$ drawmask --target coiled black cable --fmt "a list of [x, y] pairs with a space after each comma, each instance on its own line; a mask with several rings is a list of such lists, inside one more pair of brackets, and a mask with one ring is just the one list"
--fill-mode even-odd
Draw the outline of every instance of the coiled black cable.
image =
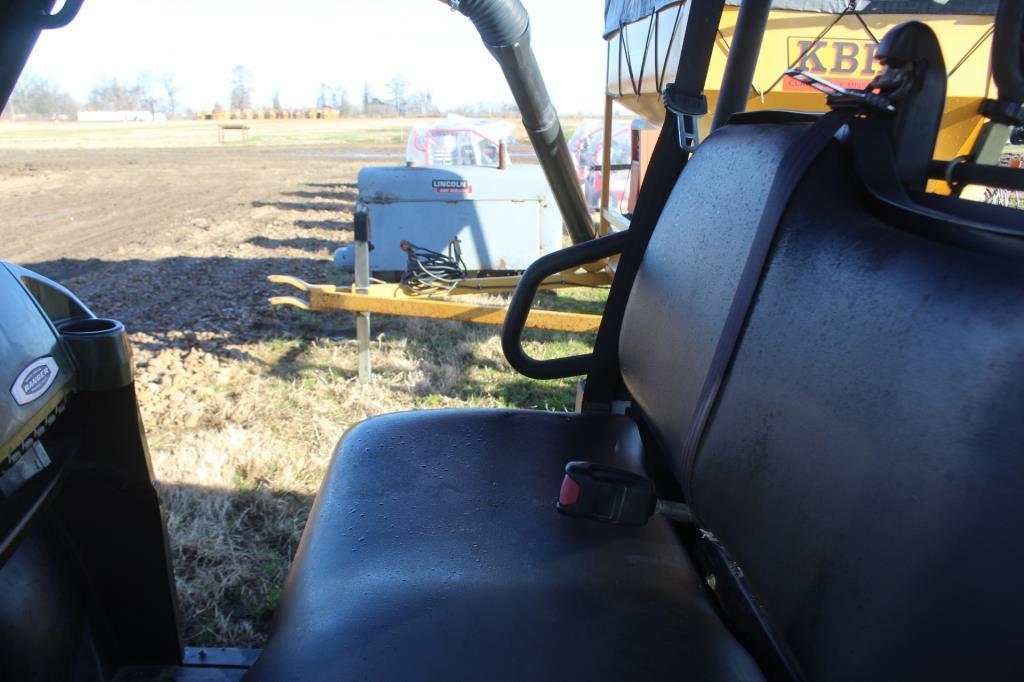
[[462, 258], [460, 241], [456, 236], [448, 245], [447, 254], [421, 247], [404, 240], [400, 242], [400, 247], [408, 254], [407, 267], [401, 278], [401, 284], [410, 295], [444, 295], [456, 287], [467, 275], [466, 265]]

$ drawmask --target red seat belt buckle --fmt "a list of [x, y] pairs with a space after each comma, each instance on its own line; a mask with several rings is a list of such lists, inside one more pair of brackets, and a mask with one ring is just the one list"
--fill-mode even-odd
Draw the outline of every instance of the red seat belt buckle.
[[566, 465], [565, 474], [560, 489], [557, 510], [563, 514], [574, 517], [590, 519], [606, 523], [629, 526], [643, 526], [656, 511], [658, 500], [653, 482], [647, 478], [627, 471], [590, 462], [574, 461]]

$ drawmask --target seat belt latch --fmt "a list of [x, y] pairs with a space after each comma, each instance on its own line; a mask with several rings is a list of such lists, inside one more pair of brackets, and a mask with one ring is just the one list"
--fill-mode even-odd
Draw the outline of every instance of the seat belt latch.
[[706, 97], [702, 92], [694, 95], [679, 92], [672, 83], [664, 88], [663, 101], [666, 109], [676, 115], [680, 149], [690, 153], [694, 152], [700, 141], [698, 123], [700, 118], [708, 113], [708, 105]]
[[693, 522], [692, 516], [685, 504], [658, 500], [653, 482], [646, 477], [627, 471], [591, 462], [574, 461], [567, 464], [559, 495], [557, 510], [564, 515], [624, 526], [644, 526], [655, 513], [660, 513], [680, 522]]

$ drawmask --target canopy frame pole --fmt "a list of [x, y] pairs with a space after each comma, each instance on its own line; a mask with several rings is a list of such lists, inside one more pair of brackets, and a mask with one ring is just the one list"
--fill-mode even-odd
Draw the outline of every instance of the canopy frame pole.
[[725, 124], [733, 114], [745, 111], [753, 86], [753, 79], [764, 35], [767, 28], [771, 0], [742, 0], [715, 108], [711, 129], [713, 131]]

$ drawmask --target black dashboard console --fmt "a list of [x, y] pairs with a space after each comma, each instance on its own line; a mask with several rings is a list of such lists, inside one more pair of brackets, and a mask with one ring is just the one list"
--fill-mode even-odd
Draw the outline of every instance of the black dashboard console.
[[74, 388], [77, 366], [70, 352], [61, 340], [57, 325], [77, 319], [92, 318], [91, 313], [71, 294], [58, 285], [16, 266], [4, 264], [0, 266], [0, 398], [0, 494], [9, 497], [49, 464], [49, 457], [41, 445], [41, 437], [64, 410], [68, 396]]
[[148, 453], [133, 382], [131, 352], [124, 326], [118, 321], [95, 316], [74, 294], [55, 282], [16, 265], [0, 262], [0, 675], [0, 679], [112, 679], [128, 665], [171, 666], [181, 664], [183, 652], [163, 512]]

